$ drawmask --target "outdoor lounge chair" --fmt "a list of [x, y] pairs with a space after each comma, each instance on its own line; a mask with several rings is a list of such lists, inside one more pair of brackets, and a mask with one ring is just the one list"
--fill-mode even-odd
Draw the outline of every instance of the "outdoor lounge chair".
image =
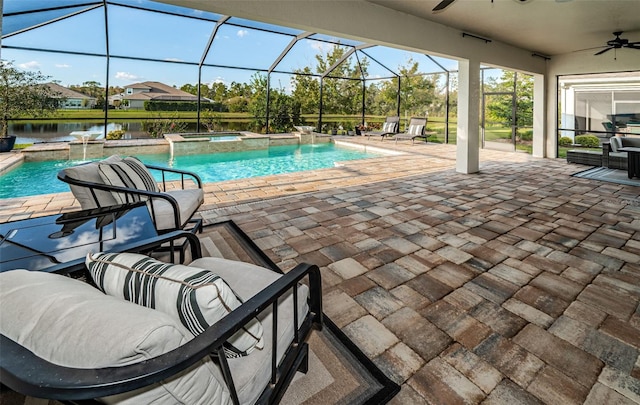
[[426, 142], [429, 136], [436, 132], [426, 132], [425, 130], [426, 128], [427, 118], [411, 117], [409, 124], [404, 133], [395, 134], [392, 139], [397, 143], [398, 140], [411, 140], [413, 144], [416, 138], [423, 138]]
[[[108, 397], [107, 403], [124, 404], [271, 404], [279, 401], [297, 371], [307, 372], [309, 347], [306, 341], [313, 327], [322, 329], [321, 286], [319, 267], [301, 263], [286, 274], [247, 263], [211, 257], [202, 258], [198, 238], [186, 231], [176, 231], [128, 248], [126, 253], [98, 253], [58, 266], [54, 272], [15, 270], [0, 273], [0, 301], [4, 312], [0, 326], [0, 383], [27, 396], [60, 400], [66, 403], [96, 403], [95, 399]], [[194, 260], [187, 266], [160, 263], [138, 253], [176, 238], [188, 238]], [[240, 355], [229, 355], [228, 347], [248, 338], [263, 343]], [[126, 284], [127, 279], [144, 277], [146, 287], [139, 293], [150, 294], [153, 302], [145, 301], [146, 295], [131, 296], [138, 284]], [[68, 276], [88, 272], [97, 286]], [[235, 295], [245, 301], [228, 308]], [[215, 306], [219, 319], [211, 321], [211, 309]], [[192, 324], [199, 324], [203, 329], [194, 334]], [[189, 305], [175, 307], [186, 300]]]
[[[204, 201], [204, 196], [201, 180], [197, 174], [185, 171], [149, 165], [145, 165], [133, 156], [124, 158], [114, 155], [106, 159], [83, 164], [61, 170], [56, 177], [62, 181], [69, 184], [71, 191], [83, 209], [87, 209], [142, 201], [146, 201], [157, 231], [161, 233], [184, 228], [191, 220], [193, 216]], [[174, 176], [181, 184], [181, 189], [167, 190], [167, 181], [171, 181], [170, 176]], [[162, 172], [162, 185], [160, 189], [149, 170]], [[185, 188], [185, 180], [191, 180], [196, 187]], [[199, 221], [195, 226], [200, 227]]]
[[391, 136], [399, 132], [399, 124], [400, 116], [391, 116], [387, 117], [380, 131], [363, 131], [362, 134], [363, 136], [367, 136], [370, 141], [371, 136], [381, 136], [383, 140], [385, 136]]

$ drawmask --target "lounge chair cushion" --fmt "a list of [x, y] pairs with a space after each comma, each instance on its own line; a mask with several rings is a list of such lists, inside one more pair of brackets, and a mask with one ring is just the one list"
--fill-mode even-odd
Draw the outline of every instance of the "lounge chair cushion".
[[410, 125], [406, 134], [414, 136], [422, 135], [424, 127], [423, 125]]
[[171, 229], [182, 228], [187, 220], [193, 216], [204, 200], [204, 193], [202, 189], [178, 189], [165, 192], [177, 200], [179, 208], [179, 220], [180, 224], [175, 224], [174, 213], [172, 205], [164, 199], [156, 198], [152, 199], [153, 216], [155, 220], [156, 229], [159, 231]]
[[[192, 334], [198, 335], [242, 304], [242, 301], [220, 276], [211, 271], [198, 268], [164, 263], [144, 255], [129, 253], [98, 253], [86, 255], [86, 264], [95, 284], [107, 294], [164, 312], [183, 324]], [[262, 324], [255, 318], [244, 328], [235, 333], [224, 345], [225, 353], [228, 358], [246, 356], [255, 349], [263, 350], [264, 346]]]
[[[229, 364], [240, 402], [250, 404], [255, 402], [268, 382], [271, 374], [272, 333], [273, 317], [271, 306], [257, 316], [262, 323], [264, 330], [265, 348], [261, 350], [256, 350], [246, 357], [229, 359]], [[282, 275], [268, 269], [246, 263], [211, 257], [205, 257], [192, 262], [190, 266], [212, 270], [224, 278], [227, 282], [243, 300], [247, 300], [278, 279]], [[281, 361], [287, 346], [292, 341], [294, 332], [293, 313], [293, 295], [291, 291], [280, 299], [278, 307], [277, 338], [277, 362]], [[298, 288], [298, 319], [302, 321], [308, 312], [308, 303], [309, 291], [307, 286], [300, 284]]]
[[[193, 335], [180, 324], [166, 314], [106, 295], [88, 284], [65, 276], [21, 269], [0, 273], [0, 300], [2, 307], [2, 321], [0, 327], [2, 334], [32, 351], [37, 355], [56, 364], [69, 367], [90, 368], [112, 367], [137, 363], [170, 351], [192, 339]], [[131, 392], [105, 398], [105, 402], [121, 404], [173, 404], [177, 403], [200, 404], [230, 404], [229, 393], [219, 370], [210, 359], [205, 359], [175, 376], [153, 385]]]
[[[156, 182], [152, 175], [141, 161], [134, 157], [126, 157], [119, 161], [115, 162], [102, 162], [98, 164], [98, 171], [103, 183], [111, 185], [136, 189], [158, 192], [159, 190]], [[122, 204], [129, 202], [140, 201], [141, 197], [137, 195], [113, 192], [112, 194], [115, 200]]]
[[[74, 196], [78, 201], [83, 209], [91, 209], [100, 206], [111, 206], [119, 203], [110, 192], [96, 189], [93, 189], [98, 200], [99, 206], [95, 201], [90, 188], [76, 186], [70, 184], [70, 188]], [[92, 162], [90, 163], [78, 165], [64, 169], [65, 174], [69, 177], [78, 180], [102, 184], [104, 183], [98, 170], [98, 163]], [[99, 162], [100, 163], [114, 163], [123, 160], [120, 156], [114, 155]]]

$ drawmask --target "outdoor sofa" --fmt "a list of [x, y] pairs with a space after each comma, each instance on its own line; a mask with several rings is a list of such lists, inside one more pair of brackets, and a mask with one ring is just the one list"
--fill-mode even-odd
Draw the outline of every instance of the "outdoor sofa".
[[602, 162], [602, 166], [610, 168], [621, 169], [627, 170], [628, 159], [627, 152], [619, 151], [620, 148], [627, 147], [640, 147], [640, 136], [628, 135], [630, 136], [614, 136], [609, 138], [609, 142], [603, 142]]

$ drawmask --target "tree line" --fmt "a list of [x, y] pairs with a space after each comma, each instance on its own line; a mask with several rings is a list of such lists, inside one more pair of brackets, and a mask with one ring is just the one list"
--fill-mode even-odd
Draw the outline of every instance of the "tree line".
[[[283, 132], [291, 130], [294, 125], [305, 124], [316, 125], [318, 122], [303, 122], [305, 116], [317, 116], [322, 108], [323, 115], [342, 116], [349, 118], [324, 120], [324, 130], [341, 126], [346, 129], [356, 124], [362, 114], [363, 100], [366, 114], [376, 116], [389, 116], [401, 114], [411, 116], [439, 115], [444, 113], [446, 88], [444, 89], [441, 74], [420, 74], [418, 62], [410, 59], [404, 66], [398, 67], [400, 85], [398, 89], [398, 78], [363, 81], [370, 63], [366, 57], [359, 61], [349, 57], [329, 72], [327, 71], [345, 56], [346, 49], [335, 45], [329, 52], [315, 56], [317, 64], [314, 72], [309, 66], [295, 70], [291, 76], [290, 90], [273, 85], [266, 74], [258, 72], [253, 75], [249, 83], [232, 83], [228, 86], [221, 82], [200, 85], [200, 95], [224, 106], [225, 111], [251, 114], [256, 131], [267, 131], [267, 93], [269, 98], [269, 132]], [[197, 84], [186, 84], [179, 88], [194, 95], [198, 94]], [[324, 80], [319, 78], [325, 73]]]
[[[457, 90], [455, 73], [447, 81], [444, 73], [424, 74], [420, 72], [418, 62], [412, 59], [397, 67], [398, 76], [376, 79], [368, 77], [370, 61], [366, 57], [359, 59], [351, 56], [338, 64], [345, 56], [346, 48], [335, 46], [325, 53], [316, 55], [316, 68], [307, 67], [298, 69], [291, 74], [288, 89], [270, 82], [266, 73], [256, 72], [247, 83], [232, 82], [228, 85], [224, 83], [200, 84], [200, 96], [210, 100], [206, 107], [201, 107], [201, 118], [208, 127], [220, 122], [219, 114], [224, 112], [248, 114], [252, 118], [253, 130], [260, 132], [286, 132], [301, 124], [317, 126], [321, 109], [324, 124], [320, 131], [342, 127], [349, 130], [362, 120], [363, 106], [367, 117], [374, 116], [380, 117], [398, 115], [403, 117], [424, 116], [444, 118], [447, 108], [447, 85], [449, 92], [449, 113], [454, 117], [456, 112]], [[514, 72], [505, 71], [500, 78], [489, 78], [485, 84], [485, 90], [497, 92], [512, 90], [516, 80], [516, 121], [519, 126], [530, 125], [532, 118], [532, 77], [519, 74], [516, 79]], [[511, 104], [508, 98], [496, 98], [486, 107], [489, 119], [507, 126], [512, 124]], [[99, 82], [88, 81], [78, 85], [70, 85], [70, 89], [95, 98], [97, 102], [96, 108], [106, 108], [105, 91]], [[198, 95], [198, 84], [187, 84], [179, 88], [193, 95]], [[164, 103], [155, 103], [148, 108], [154, 111], [177, 111], [175, 107], [168, 110]], [[110, 96], [124, 92], [124, 88], [111, 85], [106, 94]], [[193, 110], [190, 106], [180, 105], [179, 111]]]

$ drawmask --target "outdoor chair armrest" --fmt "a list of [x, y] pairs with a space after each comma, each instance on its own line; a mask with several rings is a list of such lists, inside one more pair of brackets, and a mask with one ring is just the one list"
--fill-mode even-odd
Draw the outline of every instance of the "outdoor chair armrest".
[[[225, 341], [263, 310], [277, 303], [278, 298], [290, 290], [296, 291], [296, 286], [301, 279], [308, 277], [310, 291], [309, 312], [299, 327], [302, 337], [296, 332], [292, 345], [297, 346], [296, 337], [304, 341], [314, 323], [318, 328], [322, 328], [321, 291], [321, 279], [319, 267], [303, 262], [271, 284], [192, 340], [178, 348], [162, 355], [131, 365], [93, 369], [82, 369], [57, 365], [39, 357], [29, 350], [3, 335], [0, 335], [0, 382], [12, 389], [23, 394], [43, 398], [62, 400], [79, 400], [103, 397], [138, 389], [170, 377], [194, 364], [198, 361], [214, 352], [222, 353], [222, 346]], [[265, 390], [273, 389], [269, 385]]]
[[188, 171], [178, 169], [152, 165], [145, 164], [146, 168], [150, 170], [162, 171], [162, 180], [163, 188], [166, 192], [165, 177], [165, 173], [172, 173], [181, 175], [181, 185], [184, 190], [184, 185], [185, 177], [189, 178], [195, 182], [198, 188], [202, 188], [202, 182], [200, 177], [196, 173]]

